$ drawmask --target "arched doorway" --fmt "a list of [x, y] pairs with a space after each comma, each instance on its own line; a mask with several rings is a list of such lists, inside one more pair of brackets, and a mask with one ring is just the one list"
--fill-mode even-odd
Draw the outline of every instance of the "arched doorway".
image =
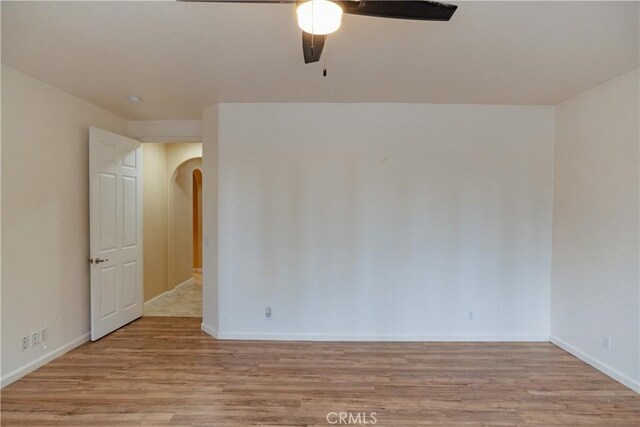
[[201, 243], [202, 239], [200, 214], [198, 213], [201, 203], [197, 200], [202, 197], [202, 193], [194, 183], [194, 174], [198, 173], [201, 177], [202, 158], [191, 158], [178, 165], [169, 180], [168, 197], [168, 249], [169, 283], [175, 286], [179, 286], [184, 284], [194, 277], [194, 269], [197, 263], [201, 264]]

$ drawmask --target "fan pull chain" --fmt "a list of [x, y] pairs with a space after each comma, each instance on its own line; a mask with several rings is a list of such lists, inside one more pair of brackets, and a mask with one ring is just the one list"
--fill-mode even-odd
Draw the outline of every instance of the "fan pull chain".
[[315, 7], [314, 9], [315, 4], [312, 0], [311, 7], [312, 18], [311, 23], [311, 42], [310, 49], [311, 57], [315, 59], [314, 46], [314, 13]]

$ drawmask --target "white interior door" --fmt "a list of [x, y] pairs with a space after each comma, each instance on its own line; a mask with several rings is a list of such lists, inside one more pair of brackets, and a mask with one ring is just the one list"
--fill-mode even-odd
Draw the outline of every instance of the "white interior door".
[[139, 141], [96, 128], [90, 128], [90, 227], [91, 311], [91, 339], [96, 340], [143, 315], [142, 250], [142, 158], [141, 145]]

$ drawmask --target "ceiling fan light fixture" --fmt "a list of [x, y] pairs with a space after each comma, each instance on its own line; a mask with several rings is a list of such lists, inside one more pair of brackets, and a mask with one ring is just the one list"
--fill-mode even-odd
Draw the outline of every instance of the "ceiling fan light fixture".
[[310, 0], [300, 4], [297, 8], [298, 25], [304, 31], [310, 34], [319, 35], [326, 35], [334, 32], [340, 28], [343, 11], [341, 7], [332, 1], [326, 0]]

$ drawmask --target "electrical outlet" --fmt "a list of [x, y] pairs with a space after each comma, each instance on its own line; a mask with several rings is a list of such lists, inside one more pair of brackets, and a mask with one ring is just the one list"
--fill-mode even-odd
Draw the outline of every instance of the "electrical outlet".
[[23, 351], [29, 348], [29, 336], [23, 336], [21, 339], [21, 350]]
[[272, 314], [271, 307], [266, 307], [265, 314], [266, 318], [269, 319], [270, 319]]
[[609, 336], [603, 335], [602, 338], [602, 347], [607, 350], [609, 350], [610, 349], [611, 341]]
[[40, 344], [41, 340], [41, 336], [40, 331], [36, 331], [31, 334], [32, 344], [32, 346], [36, 346], [36, 345]]
[[42, 342], [43, 342], [47, 341], [48, 337], [48, 329], [45, 327], [40, 330], [41, 338]]
[[471, 311], [469, 312], [468, 313], [468, 320], [473, 320], [474, 318], [474, 313], [475, 312]]

